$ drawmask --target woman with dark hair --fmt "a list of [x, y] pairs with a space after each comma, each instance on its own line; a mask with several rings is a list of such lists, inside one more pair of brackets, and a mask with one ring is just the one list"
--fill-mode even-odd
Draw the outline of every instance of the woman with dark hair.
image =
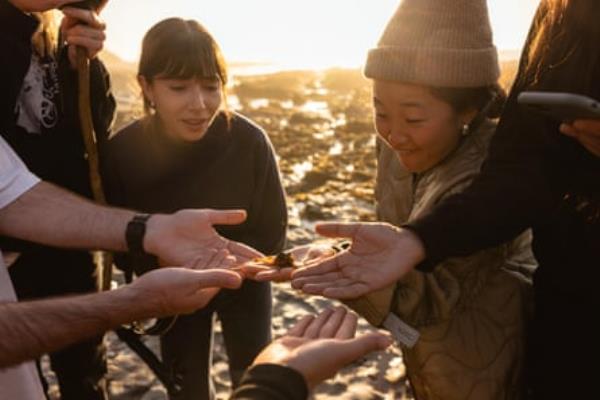
[[534, 298], [535, 308], [529, 344], [530, 358], [528, 369], [535, 399], [590, 398], [597, 392], [595, 369], [586, 366], [599, 356], [595, 343], [599, 335], [596, 321], [600, 302], [597, 286], [600, 276], [600, 160], [594, 146], [599, 135], [597, 121], [577, 121], [572, 125], [561, 127], [560, 121], [529, 113], [517, 105], [517, 95], [526, 90], [543, 90], [572, 92], [600, 99], [600, 26], [597, 19], [600, 14], [600, 2], [593, 0], [543, 0], [540, 4], [522, 56], [519, 71], [481, 173], [466, 190], [445, 200], [427, 214], [407, 223], [403, 230], [386, 225], [344, 224], [322, 225], [318, 231], [329, 236], [345, 236], [354, 238], [351, 249], [332, 259], [296, 274], [294, 285], [308, 292], [339, 298], [354, 298], [385, 286], [416, 268], [427, 273], [448, 257], [465, 255], [505, 242], [531, 226], [533, 233], [533, 250], [539, 265], [534, 275]]
[[[143, 93], [146, 116], [124, 128], [109, 141], [102, 164], [107, 196], [111, 204], [134, 208], [148, 213], [173, 211], [184, 208], [246, 209], [248, 217], [245, 223], [234, 227], [220, 227], [218, 232], [227, 238], [245, 243], [265, 253], [274, 254], [283, 248], [287, 222], [286, 204], [274, 152], [267, 136], [262, 129], [240, 114], [227, 111], [225, 103], [226, 65], [216, 42], [207, 30], [195, 21], [172, 18], [158, 23], [148, 31], [143, 41], [138, 78]], [[183, 377], [182, 390], [177, 399], [213, 399], [210, 375], [214, 313], [221, 320], [233, 386], [237, 386], [244, 370], [271, 339], [271, 292], [269, 283], [246, 281], [238, 291], [221, 291], [203, 310], [181, 317], [161, 339], [162, 361]], [[154, 265], [146, 264], [135, 268], [147, 269]]]

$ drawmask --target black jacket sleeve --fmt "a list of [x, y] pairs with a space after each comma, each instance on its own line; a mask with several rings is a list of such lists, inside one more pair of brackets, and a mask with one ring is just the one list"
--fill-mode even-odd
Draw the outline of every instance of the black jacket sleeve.
[[263, 364], [254, 366], [247, 370], [239, 386], [231, 396], [229, 400], [305, 400], [308, 395], [308, 390], [303, 377], [296, 371], [290, 368], [272, 364]]

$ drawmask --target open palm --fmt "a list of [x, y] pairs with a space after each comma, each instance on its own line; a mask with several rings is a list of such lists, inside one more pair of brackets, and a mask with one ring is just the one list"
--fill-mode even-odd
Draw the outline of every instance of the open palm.
[[349, 249], [325, 260], [320, 260], [294, 272], [292, 276], [292, 286], [307, 293], [322, 295], [326, 297], [341, 299], [352, 299], [385, 287], [395, 282], [414, 267], [423, 257], [423, 251], [421, 243], [411, 232], [383, 223], [328, 223], [317, 226], [317, 232], [327, 237], [342, 237], [352, 239], [352, 244]]
[[262, 254], [248, 246], [225, 238], [219, 235], [213, 227], [215, 225], [234, 225], [242, 223], [247, 216], [243, 210], [183, 210], [171, 215], [153, 215], [148, 222], [148, 231], [144, 243], [145, 249], [159, 257], [161, 265], [191, 265], [197, 268], [214, 267], [230, 267], [232, 263], [232, 257], [220, 257], [223, 263], [215, 266], [215, 249], [221, 254], [225, 251], [234, 258], [235, 263], [242, 263], [250, 259], [261, 256]]

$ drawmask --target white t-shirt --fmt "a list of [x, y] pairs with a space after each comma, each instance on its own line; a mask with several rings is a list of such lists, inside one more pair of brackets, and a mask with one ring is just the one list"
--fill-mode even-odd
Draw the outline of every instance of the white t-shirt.
[[[5, 207], [37, 183], [39, 179], [28, 171], [26, 167], [4, 140], [0, 136], [0, 208]], [[0, 399], [29, 400], [41, 400], [45, 399], [37, 371], [33, 362], [26, 362], [14, 367], [4, 369], [0, 369]], [[16, 295], [0, 251], [0, 302], [16, 302]]]

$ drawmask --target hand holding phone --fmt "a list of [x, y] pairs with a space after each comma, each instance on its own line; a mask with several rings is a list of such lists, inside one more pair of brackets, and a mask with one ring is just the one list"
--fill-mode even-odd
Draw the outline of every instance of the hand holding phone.
[[581, 95], [571, 93], [559, 92], [544, 92], [526, 91], [519, 94], [517, 101], [528, 110], [545, 115], [556, 120], [570, 123], [575, 120], [600, 119], [600, 103], [594, 99]]

